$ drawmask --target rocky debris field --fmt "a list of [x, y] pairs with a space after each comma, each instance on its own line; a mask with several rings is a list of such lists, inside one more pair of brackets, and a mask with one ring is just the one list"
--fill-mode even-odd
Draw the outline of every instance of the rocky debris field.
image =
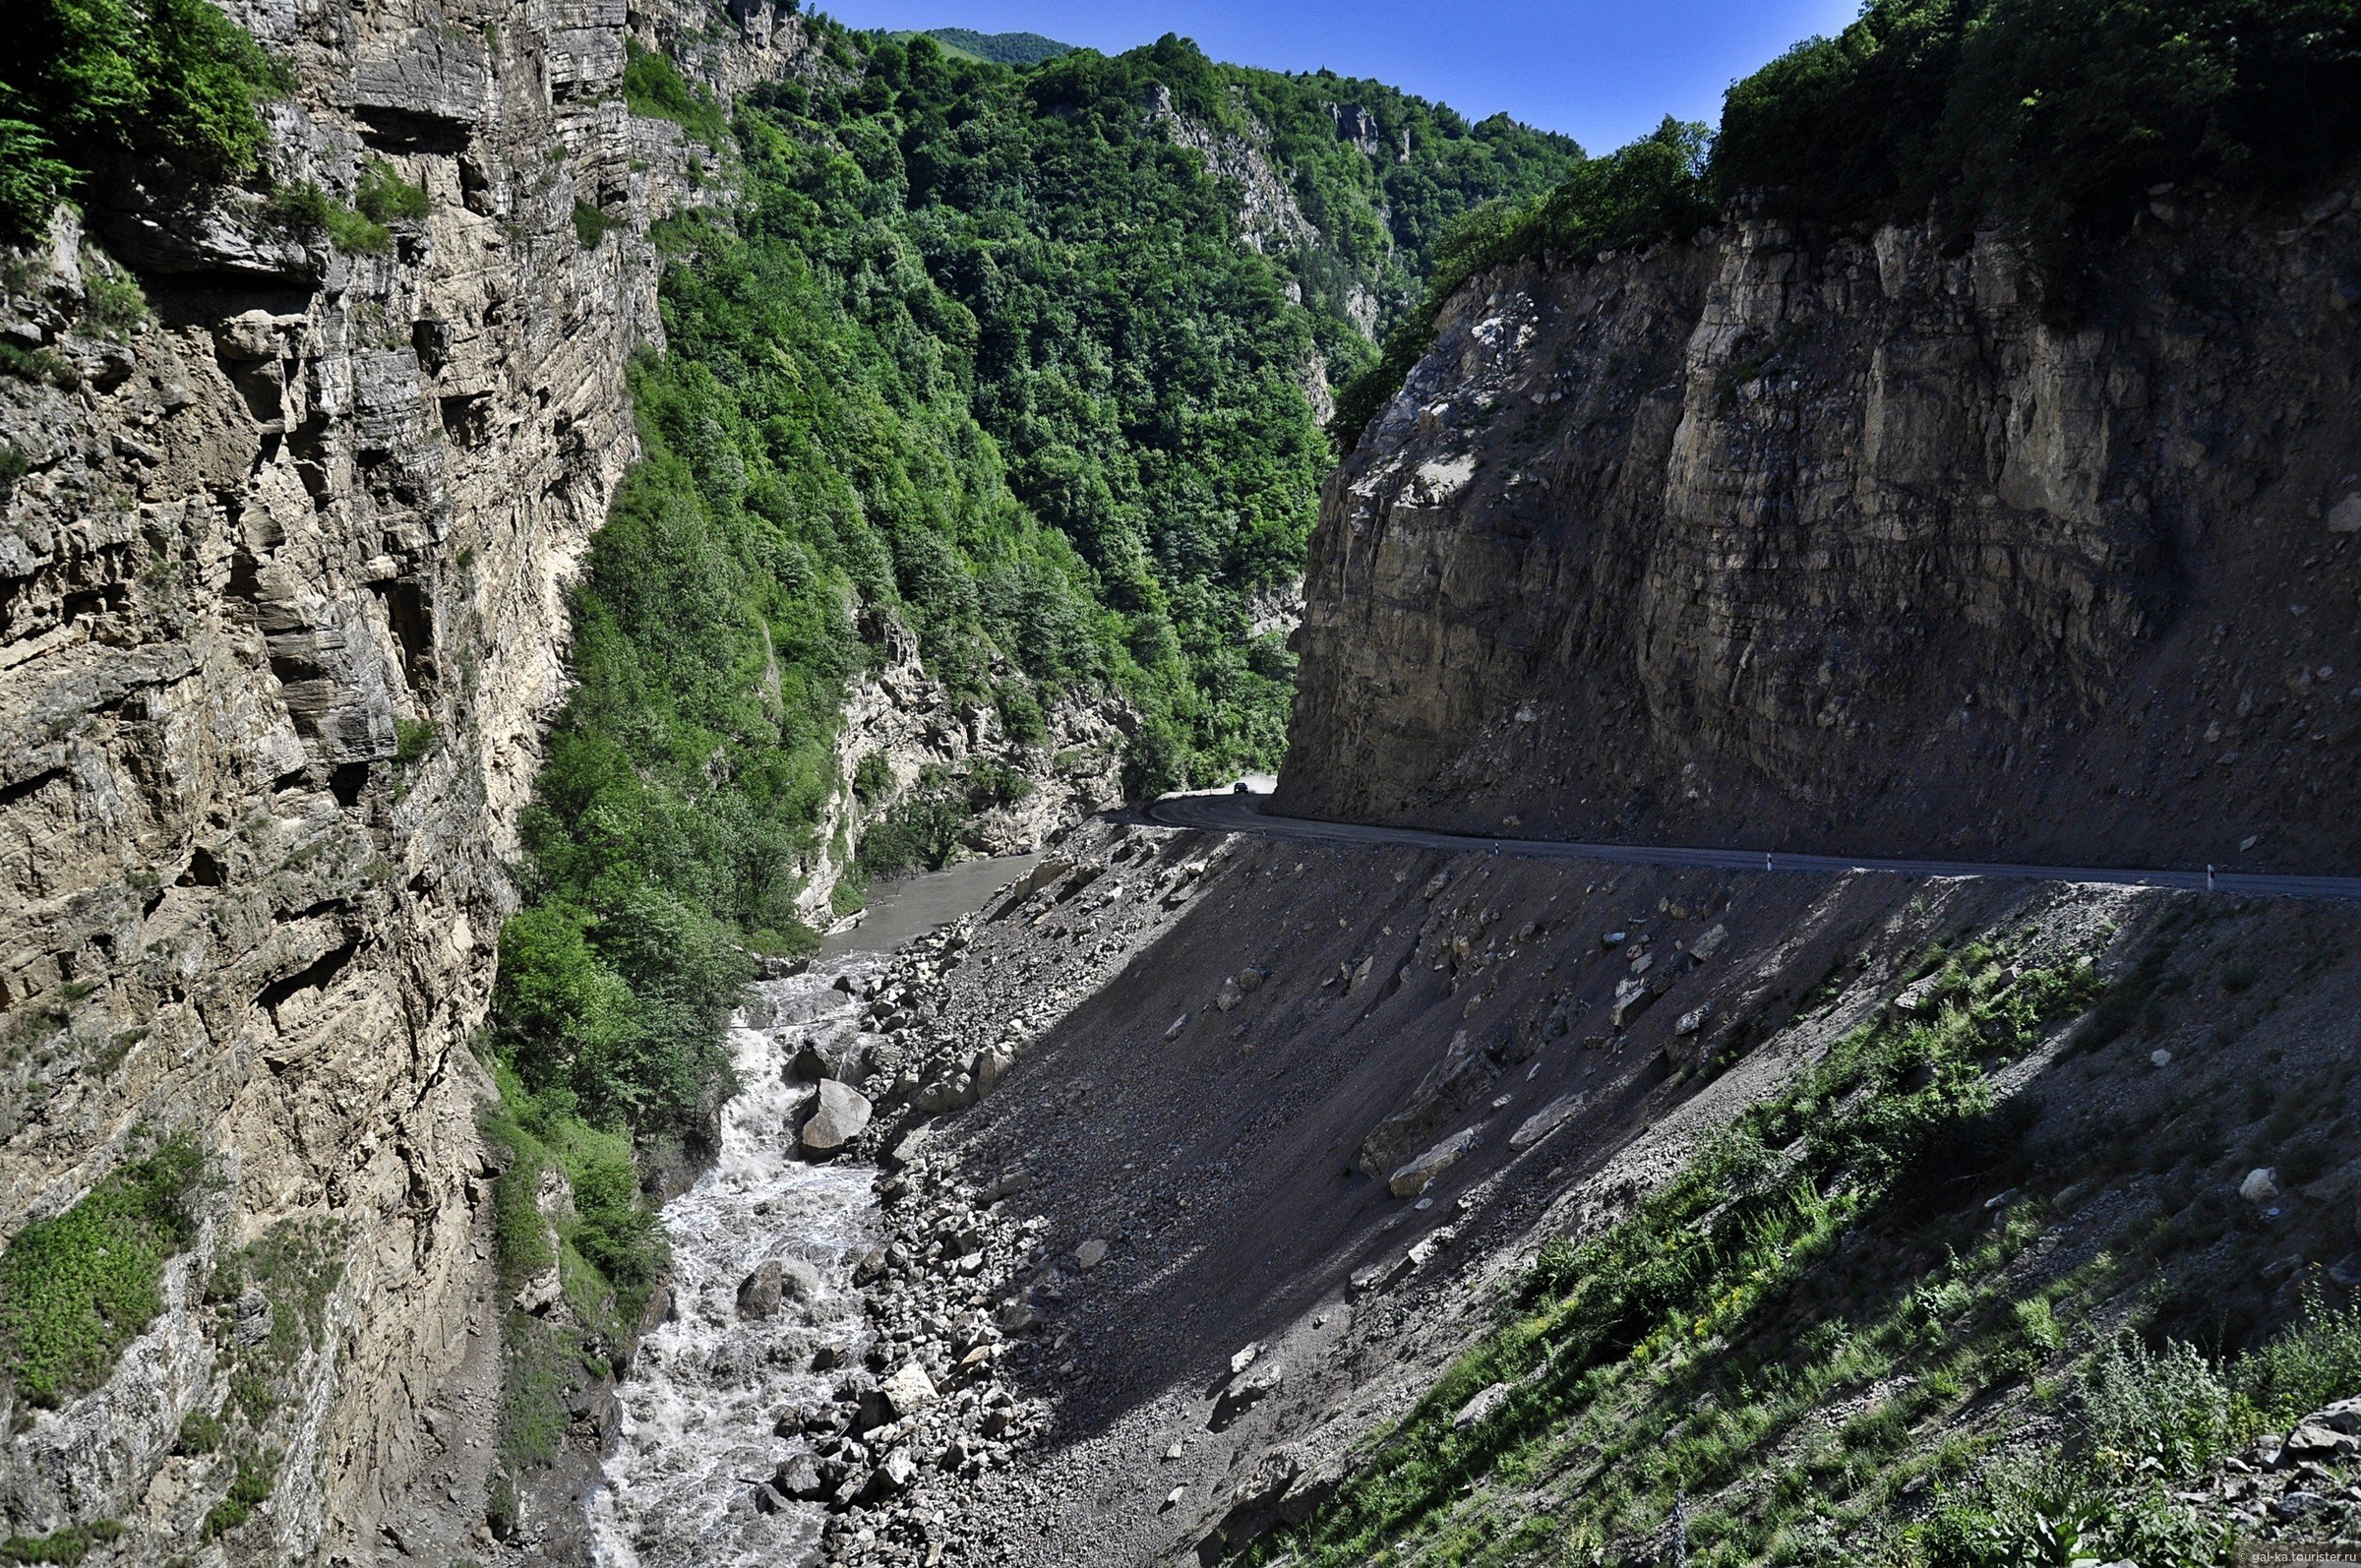
[[[877, 1161], [884, 1235], [857, 1266], [870, 1333], [844, 1347], [833, 1400], [777, 1415], [789, 1457], [749, 1506], [824, 1505], [830, 1562], [1148, 1563], [1225, 1551], [1315, 1511], [1370, 1432], [1405, 1415], [1463, 1349], [1498, 1322], [1506, 1289], [1551, 1236], [1595, 1236], [1665, 1180], [1710, 1136], [1863, 1026], [1924, 1005], [1923, 955], [1986, 937], [2023, 968], [2091, 961], [2106, 976], [2107, 1049], [2066, 1052], [2061, 1034], [2002, 1081], [2038, 1113], [2033, 1139], [2070, 1151], [2036, 1203], [2055, 1233], [2021, 1267], [2065, 1267], [2195, 1181], [2237, 1212], [2187, 1270], [2224, 1308], [2258, 1321], [2293, 1310], [2303, 1271], [2277, 1253], [2350, 1269], [2355, 1186], [2293, 1110], [2343, 1093], [2334, 1069], [2356, 998], [2349, 911], [2069, 885], [1651, 871], [1404, 851], [1330, 850], [1104, 821], [1083, 826], [985, 910], [842, 982], [851, 1005], [802, 1024], [788, 1058], [836, 1156]], [[2252, 1459], [2237, 1504], [2275, 1520], [2270, 1500], [2312, 1473]], [[2191, 1128], [2219, 1172], [2140, 1141], [2148, 1128]], [[2237, 1192], [2280, 1149], [2302, 1149], [2264, 1204]], [[2056, 1425], [2004, 1401], [1974, 1418], [2042, 1434]]]

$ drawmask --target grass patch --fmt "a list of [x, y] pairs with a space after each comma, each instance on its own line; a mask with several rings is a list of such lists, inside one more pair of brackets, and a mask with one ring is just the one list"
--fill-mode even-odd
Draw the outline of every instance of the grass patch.
[[627, 104], [635, 114], [669, 120], [681, 126], [710, 149], [719, 150], [729, 145], [729, 117], [709, 91], [686, 82], [666, 55], [646, 49], [635, 40], [627, 40], [628, 57], [622, 84]]
[[210, 1540], [244, 1525], [272, 1492], [278, 1461], [277, 1454], [270, 1453], [239, 1460], [230, 1490], [208, 1513], [203, 1525], [203, 1537]]
[[334, 248], [353, 254], [374, 255], [387, 253], [392, 247], [392, 229], [350, 207], [332, 199], [317, 183], [304, 182], [275, 190], [268, 210], [273, 221], [291, 232], [324, 234]]
[[0, 1543], [0, 1560], [26, 1564], [79, 1564], [94, 1548], [114, 1541], [123, 1534], [123, 1527], [116, 1521], [108, 1520], [83, 1526], [70, 1527], [39, 1537], [13, 1536]]
[[354, 205], [363, 216], [377, 224], [423, 220], [428, 214], [431, 203], [423, 187], [405, 182], [388, 160], [372, 155], [362, 166]]
[[64, 1214], [25, 1226], [0, 1256], [0, 1344], [20, 1397], [37, 1408], [57, 1408], [103, 1383], [126, 1346], [161, 1311], [164, 1263], [189, 1245], [196, 1232], [190, 1205], [204, 1174], [204, 1156], [192, 1137], [168, 1140], [150, 1157], [117, 1169]]

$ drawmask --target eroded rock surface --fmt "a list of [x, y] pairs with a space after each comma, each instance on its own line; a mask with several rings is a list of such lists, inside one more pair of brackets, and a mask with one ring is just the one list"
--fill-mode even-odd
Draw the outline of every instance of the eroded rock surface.
[[1476, 280], [1444, 310], [1436, 345], [1328, 485], [1308, 571], [1301, 689], [1279, 807], [1309, 814], [1563, 836], [1877, 853], [2310, 870], [2351, 850], [2361, 701], [2360, 563], [2346, 525], [2361, 513], [2361, 313], [2347, 307], [2361, 213], [2335, 199], [2278, 207], [2186, 203], [2109, 250], [2072, 326], [2021, 250], [1990, 239], [1951, 252], [1916, 227], [1834, 239], [1748, 220], [1638, 254], [1509, 268]]
[[[394, 223], [383, 254], [352, 254], [275, 225], [258, 193], [205, 188], [166, 168], [126, 168], [85, 192], [90, 233], [70, 213], [6, 274], [0, 329], [34, 368], [0, 387], [0, 1236], [71, 1205], [150, 1132], [194, 1134], [214, 1179], [195, 1248], [166, 1269], [165, 1310], [99, 1390], [57, 1411], [14, 1412], [0, 1469], [0, 1534], [28, 1537], [116, 1519], [128, 1561], [185, 1552], [237, 1475], [233, 1455], [179, 1438], [187, 1417], [220, 1412], [234, 1370], [262, 1379], [250, 1401], [276, 1461], [268, 1500], [219, 1539], [234, 1557], [278, 1563], [478, 1556], [498, 1357], [474, 1104], [489, 1086], [463, 1043], [482, 1020], [539, 729], [563, 698], [566, 586], [636, 448], [623, 372], [632, 352], [661, 345], [649, 220], [707, 192], [679, 127], [631, 115], [618, 90], [629, 30], [653, 44], [692, 36], [717, 82], [798, 68], [801, 24], [763, 8], [752, 32], [696, 11], [400, 1], [362, 8], [228, 7], [296, 71], [296, 94], [272, 108], [273, 176], [349, 203], [368, 157], [427, 193], [427, 216]], [[135, 321], [95, 304], [133, 268], [151, 308]], [[559, 1554], [578, 1530], [555, 1516], [527, 1546]], [[595, 246], [576, 235], [577, 201], [612, 220]], [[582, 1441], [604, 1442], [601, 1412], [582, 1409]]]

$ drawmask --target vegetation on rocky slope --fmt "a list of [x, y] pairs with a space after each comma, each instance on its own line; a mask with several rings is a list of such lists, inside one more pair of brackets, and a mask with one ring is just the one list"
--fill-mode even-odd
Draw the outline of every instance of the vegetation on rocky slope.
[[[1360, 84], [1223, 69], [1175, 38], [1118, 59], [1078, 53], [1021, 73], [910, 42], [826, 34], [842, 73], [760, 90], [737, 112], [743, 202], [729, 217], [677, 224], [663, 305], [672, 353], [637, 367], [635, 390], [646, 450], [593, 547], [575, 610], [576, 691], [555, 731], [526, 834], [532, 906], [504, 935], [497, 1033], [521, 1081], [557, 1111], [653, 1133], [683, 1128], [724, 1077], [717, 1031], [754, 953], [791, 951], [812, 939], [795, 915], [816, 823], [839, 782], [833, 751], [843, 683], [876, 656], [891, 622], [907, 625], [954, 701], [993, 706], [1015, 739], [1038, 739], [1044, 705], [1076, 689], [1116, 694], [1139, 716], [1127, 773], [1140, 792], [1272, 762], [1282, 742], [1292, 664], [1277, 633], [1253, 635], [1252, 598], [1299, 572], [1325, 454], [1303, 387], [1318, 344], [1352, 337], [1343, 314], [1290, 301], [1399, 289], [1444, 217], [1484, 197], [1545, 184], [1572, 149], [1503, 121], [1470, 129], [1442, 110]], [[1268, 140], [1319, 236], [1281, 253], [1241, 243], [1240, 191], [1168, 134], [1166, 104], [1218, 136]], [[640, 55], [626, 72], [633, 103], [709, 133], [716, 114], [656, 56]], [[1340, 135], [1321, 94], [1352, 90], [1419, 155], [1375, 158]], [[927, 795], [895, 843], [935, 845], [942, 802]]]
[[125, 1348], [160, 1312], [165, 1262], [188, 1247], [196, 1233], [190, 1205], [203, 1174], [203, 1155], [191, 1139], [168, 1141], [146, 1158], [118, 1168], [64, 1213], [26, 1225], [0, 1254], [0, 1343], [18, 1397], [33, 1406], [54, 1408], [101, 1384]]
[[[2145, 957], [2102, 989], [2087, 962], [2032, 967], [1985, 944], [1929, 957], [1926, 975], [1772, 1097], [1746, 1112], [1625, 1218], [1578, 1245], [1558, 1237], [1543, 1247], [1494, 1332], [1471, 1349], [1400, 1422], [1374, 1434], [1307, 1525], [1258, 1543], [1258, 1561], [1479, 1564], [1647, 1559], [1681, 1530], [1694, 1559], [1706, 1563], [1868, 1561], [1949, 1568], [2131, 1559], [2149, 1565], [2228, 1562], [2240, 1528], [2213, 1475], [2252, 1444], [2246, 1472], [2280, 1464], [2277, 1436], [2361, 1388], [2361, 1306], [2330, 1307], [2316, 1289], [2276, 1331], [2237, 1322], [2230, 1293], [2192, 1299], [2235, 1232], [2259, 1226], [2217, 1196], [2256, 1156], [2187, 1115], [2077, 1148], [2030, 1135], [2038, 1103], [1999, 1080], [2028, 1054], [2140, 1053], [2157, 994], [2191, 986], [2166, 927]], [[2068, 1239], [2062, 1209], [2032, 1191], [2102, 1191], [2128, 1168], [2169, 1174], [2164, 1215], [2131, 1204], [2098, 1245]], [[2312, 1508], [2337, 1508], [2306, 1492], [2279, 1508], [2279, 1520]], [[2315, 1176], [2312, 1164], [2285, 1164], [2279, 1179]]]

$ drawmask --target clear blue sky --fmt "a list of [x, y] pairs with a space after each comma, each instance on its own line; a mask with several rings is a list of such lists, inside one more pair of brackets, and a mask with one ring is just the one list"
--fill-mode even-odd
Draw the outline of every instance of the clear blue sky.
[[1494, 0], [1450, 5], [1434, 0], [806, 0], [851, 26], [898, 30], [963, 26], [987, 32], [1029, 30], [1113, 53], [1150, 41], [1169, 30], [1193, 38], [1217, 59], [1279, 70], [1326, 69], [1383, 81], [1452, 106], [1476, 120], [1502, 109], [1527, 123], [1571, 134], [1592, 151], [1605, 151], [1651, 129], [1665, 113], [1715, 122], [1726, 86], [1809, 33], [1836, 31], [1858, 15], [1859, 0]]

